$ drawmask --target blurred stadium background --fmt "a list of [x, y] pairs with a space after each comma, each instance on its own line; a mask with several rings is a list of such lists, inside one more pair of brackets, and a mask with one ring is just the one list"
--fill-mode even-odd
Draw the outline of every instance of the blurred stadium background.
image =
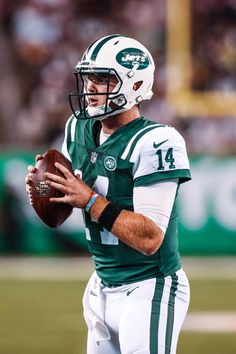
[[74, 87], [73, 68], [87, 46], [97, 38], [112, 33], [128, 34], [143, 42], [153, 54], [156, 64], [156, 74], [153, 100], [142, 105], [142, 114], [159, 122], [173, 125], [181, 132], [187, 143], [191, 164], [193, 181], [182, 187], [179, 200], [180, 218], [179, 242], [184, 266], [190, 278], [192, 297], [190, 308], [179, 343], [178, 354], [236, 354], [236, 157], [236, 0], [99, 0], [0, 0], [0, 232], [0, 354], [85, 354], [86, 330], [82, 315], [81, 298], [86, 281], [93, 270], [87, 251], [81, 215], [78, 211], [56, 231], [48, 228], [38, 219], [28, 203], [24, 187], [24, 178], [29, 163], [33, 163], [35, 154], [46, 151], [49, 146], [59, 148], [62, 141], [64, 125], [70, 113], [67, 95]]

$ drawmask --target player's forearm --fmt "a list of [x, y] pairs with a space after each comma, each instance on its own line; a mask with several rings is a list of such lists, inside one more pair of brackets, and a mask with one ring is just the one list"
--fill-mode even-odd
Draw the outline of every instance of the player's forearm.
[[148, 256], [156, 252], [161, 245], [164, 235], [162, 230], [157, 227], [153, 221], [146, 217], [138, 213], [125, 210], [122, 211], [116, 220], [112, 228], [112, 233], [115, 235], [121, 240], [126, 243], [130, 246]]
[[[131, 247], [141, 252], [146, 255], [150, 255], [156, 252], [161, 245], [164, 237], [164, 233], [153, 221], [146, 217], [142, 215], [132, 211], [122, 210], [121, 212], [115, 220], [111, 230], [111, 232], [115, 235], [122, 241], [127, 244]], [[106, 199], [99, 196], [96, 201], [91, 208], [90, 212], [92, 219], [98, 221], [104, 209], [109, 203]]]

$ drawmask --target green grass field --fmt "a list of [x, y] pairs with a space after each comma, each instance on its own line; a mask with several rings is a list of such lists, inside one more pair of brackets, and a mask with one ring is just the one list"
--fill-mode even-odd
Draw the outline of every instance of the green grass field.
[[[86, 340], [86, 329], [82, 314], [82, 308], [81, 299], [86, 282], [77, 280], [46, 280], [0, 279], [0, 354], [85, 354]], [[223, 311], [236, 312], [236, 282], [231, 279], [190, 279], [191, 289], [191, 303], [189, 312], [202, 311]], [[205, 333], [182, 331], [178, 348], [178, 354], [236, 354], [236, 332], [214, 333]]]
[[81, 299], [85, 283], [78, 281], [36, 281], [11, 280], [11, 281], [0, 281], [0, 354], [80, 354], [85, 353], [86, 333], [86, 328], [83, 320]]

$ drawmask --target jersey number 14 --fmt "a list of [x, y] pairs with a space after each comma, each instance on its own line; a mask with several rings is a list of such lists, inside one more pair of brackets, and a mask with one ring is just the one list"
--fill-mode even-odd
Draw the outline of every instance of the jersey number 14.
[[[156, 153], [158, 157], [159, 167], [158, 166], [157, 170], [163, 170], [165, 169], [164, 165], [164, 161], [165, 161], [165, 163], [169, 164], [169, 169], [173, 169], [175, 168], [174, 161], [175, 161], [173, 155], [173, 148], [169, 148], [165, 155], [162, 149], [157, 150]], [[164, 159], [163, 158], [164, 156]]]

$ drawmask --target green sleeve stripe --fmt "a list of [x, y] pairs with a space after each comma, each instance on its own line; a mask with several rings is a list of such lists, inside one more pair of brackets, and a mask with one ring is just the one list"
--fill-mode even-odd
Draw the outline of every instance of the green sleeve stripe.
[[148, 132], [156, 128], [162, 127], [165, 125], [155, 124], [154, 125], [150, 125], [142, 129], [137, 133], [134, 136], [130, 141], [122, 156], [122, 158], [128, 161], [129, 161], [137, 143], [140, 139], [143, 136]]
[[169, 171], [163, 172], [155, 172], [151, 174], [143, 176], [137, 177], [134, 181], [134, 185], [135, 187], [145, 185], [162, 180], [175, 178], [179, 178], [179, 183], [183, 183], [191, 179], [190, 169], [180, 169], [178, 170]]
[[163, 125], [154, 125], [156, 126], [151, 126], [147, 129], [144, 131], [140, 132], [140, 133], [134, 140], [132, 144], [128, 154], [127, 159], [130, 160], [132, 154], [138, 141], [147, 133], [152, 130], [156, 128], [159, 128], [165, 126]]
[[124, 151], [121, 157], [122, 159], [126, 160], [128, 155], [129, 155], [129, 152], [132, 145], [134, 141], [139, 135], [140, 134], [144, 131], [145, 131], [151, 127], [155, 127], [158, 125], [156, 124], [153, 125], [145, 127], [140, 130], [131, 138]]

